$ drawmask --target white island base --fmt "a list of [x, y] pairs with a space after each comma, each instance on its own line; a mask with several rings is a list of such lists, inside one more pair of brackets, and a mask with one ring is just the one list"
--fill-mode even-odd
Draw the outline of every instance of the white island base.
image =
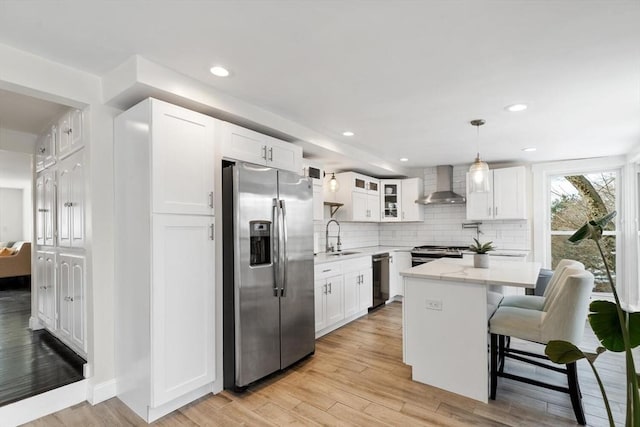
[[403, 322], [403, 361], [412, 367], [412, 379], [486, 403], [489, 395], [489, 383], [487, 290], [489, 285], [503, 285], [534, 288], [541, 264], [529, 263], [492, 262], [489, 269], [474, 269], [471, 260], [443, 259], [416, 267], [401, 273], [404, 277]]

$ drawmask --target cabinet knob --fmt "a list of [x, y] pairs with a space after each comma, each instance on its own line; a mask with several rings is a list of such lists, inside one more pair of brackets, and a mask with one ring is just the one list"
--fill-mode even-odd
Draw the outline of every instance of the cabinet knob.
[[46, 150], [46, 148], [45, 147], [41, 147], [40, 149], [39, 147], [39, 152], [42, 154], [44, 154]]

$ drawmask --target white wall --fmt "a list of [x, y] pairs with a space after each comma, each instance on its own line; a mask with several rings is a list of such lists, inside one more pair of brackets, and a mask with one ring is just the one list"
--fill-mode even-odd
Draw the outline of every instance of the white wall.
[[[19, 204], [20, 225], [20, 229], [17, 233], [20, 237], [13, 239], [0, 238], [0, 240], [20, 240], [31, 241], [33, 234], [33, 210], [32, 189], [33, 185], [32, 170], [32, 155], [20, 152], [0, 150], [0, 187], [11, 189], [15, 189], [20, 191], [20, 202], [14, 201], [10, 202], [11, 205]], [[16, 143], [25, 141], [14, 140]], [[0, 229], [0, 237], [2, 237], [2, 232]]]
[[0, 187], [0, 241], [17, 241], [24, 240], [23, 233], [23, 189], [5, 188]]

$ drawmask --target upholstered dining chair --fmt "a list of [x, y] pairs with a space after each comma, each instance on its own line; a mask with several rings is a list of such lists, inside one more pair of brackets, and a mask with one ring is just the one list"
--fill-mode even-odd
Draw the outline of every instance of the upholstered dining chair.
[[[564, 340], [579, 346], [583, 336], [588, 309], [589, 299], [593, 288], [594, 278], [592, 274], [579, 267], [566, 267], [555, 285], [556, 289], [552, 299], [547, 300], [541, 309], [532, 309], [500, 305], [489, 321], [490, 343], [490, 381], [491, 385], [490, 398], [495, 401], [498, 377], [507, 378], [569, 394], [577, 421], [582, 425], [586, 424], [575, 362], [567, 364], [564, 368], [539, 361], [539, 359], [549, 359], [543, 354], [505, 347], [505, 337], [512, 337], [545, 345], [552, 340]], [[567, 387], [546, 383], [538, 380], [504, 372], [504, 363], [506, 357], [565, 374], [567, 378]]]
[[542, 296], [530, 295], [509, 295], [504, 297], [500, 302], [500, 306], [505, 306], [539, 310], [543, 310], [545, 306], [549, 306], [557, 292], [558, 286], [557, 286], [564, 271], [568, 267], [584, 269], [584, 266], [581, 262], [569, 259], [564, 259], [559, 261], [547, 286]]

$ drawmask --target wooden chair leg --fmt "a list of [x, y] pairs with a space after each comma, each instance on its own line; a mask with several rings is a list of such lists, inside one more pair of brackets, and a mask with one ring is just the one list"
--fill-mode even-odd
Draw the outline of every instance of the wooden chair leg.
[[578, 424], [582, 425], [586, 425], [586, 421], [583, 407], [581, 397], [581, 392], [579, 386], [578, 380], [576, 363], [574, 362], [566, 365], [567, 369], [567, 375], [569, 392], [573, 408]]
[[495, 334], [491, 334], [490, 341], [490, 399], [495, 401], [497, 387], [498, 369], [498, 336]]

